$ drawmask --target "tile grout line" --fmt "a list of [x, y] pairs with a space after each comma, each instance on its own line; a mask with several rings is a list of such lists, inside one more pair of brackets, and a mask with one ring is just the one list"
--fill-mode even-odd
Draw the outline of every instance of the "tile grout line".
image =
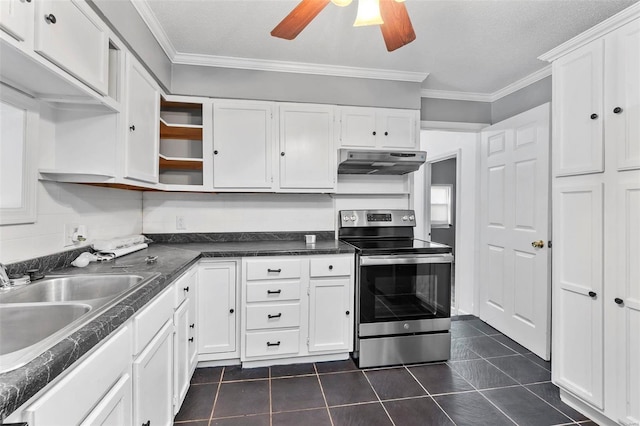
[[315, 373], [316, 378], [319, 384], [322, 396], [325, 403], [325, 408], [329, 417], [329, 421], [330, 419], [331, 426], [334, 426], [333, 420], [329, 408], [328, 403], [320, 377], [316, 365], [316, 363], [313, 363], [313, 365]]
[[208, 425], [211, 426], [216, 405], [220, 391], [226, 367], [223, 366], [220, 375], [215, 397], [214, 396], [214, 401], [212, 406], [211, 413], [209, 419]]
[[[454, 426], [457, 424], [453, 420], [449, 415], [434, 398], [431, 394], [424, 386], [415, 376], [406, 365], [404, 367], [408, 372], [427, 394], [427, 395], [436, 405], [446, 416], [452, 423]], [[449, 368], [454, 374], [458, 374], [458, 373], [449, 367]]]
[[[528, 386], [523, 386], [525, 389], [543, 401], [562, 414], [568, 418], [574, 423], [578, 423], [578, 421], [567, 414], [563, 412], [556, 407], [551, 404], [540, 396], [531, 390], [526, 387]], [[543, 382], [541, 383], [545, 383], [547, 382]], [[553, 382], [548, 382], [551, 383]]]
[[370, 387], [378, 400], [379, 404], [380, 404], [387, 415], [393, 426], [396, 426], [394, 421], [384, 405], [373, 385], [371, 383], [369, 379], [364, 370], [362, 370], [362, 373], [369, 384]]
[[269, 426], [273, 426], [273, 411], [272, 390], [272, 382], [271, 367], [268, 367], [268, 379], [269, 399]]

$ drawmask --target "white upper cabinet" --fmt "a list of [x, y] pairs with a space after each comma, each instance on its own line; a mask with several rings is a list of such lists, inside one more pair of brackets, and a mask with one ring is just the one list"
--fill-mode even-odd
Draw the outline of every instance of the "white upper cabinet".
[[0, 28], [19, 41], [25, 41], [29, 37], [31, 22], [33, 18], [33, 0], [2, 0], [0, 3]]
[[108, 94], [109, 76], [109, 38], [100, 21], [88, 13], [84, 9], [87, 5], [71, 0], [42, 0], [36, 2], [35, 37], [35, 51], [69, 72], [103, 95]]
[[417, 148], [418, 140], [418, 127], [419, 111], [415, 110], [351, 107], [341, 107], [339, 111], [341, 124], [340, 133], [340, 147], [347, 148], [390, 149], [398, 149], [409, 150]]
[[279, 185], [281, 189], [297, 189], [334, 191], [336, 178], [336, 153], [333, 134], [334, 122], [334, 107], [321, 105], [288, 104], [281, 105], [279, 110], [280, 126], [280, 176]]
[[215, 101], [213, 109], [213, 184], [215, 188], [226, 189], [238, 189], [271, 190], [273, 186], [272, 165], [273, 126], [272, 122], [273, 110], [273, 104], [265, 102], [225, 101]]
[[159, 118], [160, 96], [159, 90], [155, 82], [143, 68], [131, 55], [127, 55], [127, 84], [125, 134], [125, 164], [124, 177], [135, 180], [157, 184], [159, 175], [158, 163], [159, 141]]
[[556, 152], [555, 175], [570, 175], [599, 172], [603, 172], [603, 127], [604, 113], [603, 109], [604, 41], [600, 40], [583, 47], [555, 61], [553, 65], [553, 86], [563, 90], [554, 90], [554, 101], [555, 119], [563, 125], [554, 127], [554, 148]]

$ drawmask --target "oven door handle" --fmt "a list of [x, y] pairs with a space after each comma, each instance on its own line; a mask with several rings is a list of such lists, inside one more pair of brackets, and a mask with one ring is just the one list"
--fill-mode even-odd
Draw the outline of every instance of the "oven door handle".
[[452, 263], [454, 259], [453, 255], [449, 253], [442, 254], [412, 255], [396, 255], [364, 256], [360, 256], [360, 266], [386, 265], [403, 264], [418, 264], [441, 263]]

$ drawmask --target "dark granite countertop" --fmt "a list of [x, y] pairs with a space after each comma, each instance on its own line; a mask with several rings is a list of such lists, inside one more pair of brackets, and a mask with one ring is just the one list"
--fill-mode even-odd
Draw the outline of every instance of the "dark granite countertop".
[[[161, 243], [151, 244], [148, 248], [119, 258], [111, 262], [99, 263], [93, 262], [84, 268], [74, 268], [70, 267], [51, 271], [49, 275], [58, 274], [127, 273], [158, 272], [159, 276], [129, 292], [119, 300], [114, 301], [104, 312], [63, 339], [26, 364], [16, 369], [0, 374], [0, 422], [32, 397], [131, 317], [178, 277], [201, 258], [266, 256], [285, 255], [309, 255], [354, 253], [354, 249], [350, 245], [334, 240], [319, 240], [313, 245], [307, 245], [302, 241], [247, 241], [223, 242]], [[158, 256], [157, 263], [148, 265], [145, 261], [146, 256]]]

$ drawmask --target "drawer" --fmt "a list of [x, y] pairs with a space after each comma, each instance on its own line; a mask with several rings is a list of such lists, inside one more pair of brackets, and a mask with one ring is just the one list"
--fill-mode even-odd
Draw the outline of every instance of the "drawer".
[[300, 326], [300, 305], [297, 301], [296, 303], [290, 303], [266, 304], [247, 306], [246, 311], [246, 329], [249, 330], [294, 327]]
[[185, 300], [191, 295], [192, 298], [195, 293], [196, 281], [196, 269], [188, 271], [179, 278], [173, 285], [175, 288], [175, 297], [174, 308], [178, 308], [182, 303]]
[[310, 260], [310, 273], [311, 277], [316, 277], [347, 276], [352, 274], [354, 261], [354, 256], [317, 257], [313, 256]]
[[284, 281], [271, 280], [264, 282], [248, 282], [246, 288], [246, 302], [257, 302], [274, 301], [299, 300], [300, 298], [301, 285], [300, 281]]
[[246, 349], [245, 353], [247, 357], [276, 356], [287, 354], [297, 354], [299, 351], [299, 330], [279, 330], [275, 331], [246, 332]]
[[246, 261], [246, 280], [253, 280], [278, 279], [291, 278], [299, 278], [301, 275], [301, 259], [295, 259], [266, 258], [268, 259], [252, 259]]
[[133, 321], [134, 327], [134, 355], [136, 355], [145, 348], [145, 347], [168, 320], [172, 317], [174, 312], [175, 294], [174, 286], [171, 286], [158, 296], [146, 307], [139, 313], [135, 316]]

